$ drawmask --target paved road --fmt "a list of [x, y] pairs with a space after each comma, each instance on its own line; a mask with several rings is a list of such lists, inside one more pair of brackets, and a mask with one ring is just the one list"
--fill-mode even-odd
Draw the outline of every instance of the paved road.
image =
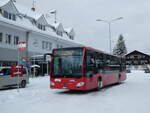
[[53, 90], [49, 88], [49, 78], [47, 77], [42, 77], [34, 78], [30, 80], [30, 84], [24, 89], [20, 89], [20, 91], [18, 94], [17, 89], [12, 89], [0, 90], [0, 113], [150, 113], [150, 74], [146, 74], [142, 72], [138, 71], [135, 71], [130, 74], [128, 74], [128, 79], [124, 82], [123, 83], [118, 85], [114, 85], [104, 88], [100, 91], [90, 91], [82, 92], [78, 91], [58, 90]]

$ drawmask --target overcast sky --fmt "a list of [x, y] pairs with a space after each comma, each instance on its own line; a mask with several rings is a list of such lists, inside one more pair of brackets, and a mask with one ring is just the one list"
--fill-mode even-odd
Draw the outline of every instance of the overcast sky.
[[[127, 48], [129, 52], [136, 49], [148, 53], [150, 53], [150, 17], [150, 0], [36, 0], [36, 9], [40, 12], [44, 13], [44, 14], [48, 13], [51, 9], [57, 9], [58, 14], [57, 19], [62, 23], [64, 27], [73, 27], [76, 33], [76, 35], [75, 39], [83, 44], [96, 48], [109, 52], [109, 43], [108, 24], [101, 22], [97, 22], [96, 19], [111, 20], [119, 17], [123, 17], [123, 19], [121, 20], [116, 21], [111, 24], [112, 40], [112, 45], [114, 46], [120, 34], [123, 34], [127, 47]], [[32, 7], [32, 0], [16, 0], [17, 2], [30, 8]], [[51, 14], [49, 19], [54, 19], [53, 14], [52, 16]]]

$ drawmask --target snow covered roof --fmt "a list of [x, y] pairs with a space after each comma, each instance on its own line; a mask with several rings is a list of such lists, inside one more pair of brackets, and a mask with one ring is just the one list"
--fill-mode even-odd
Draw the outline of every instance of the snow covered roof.
[[56, 23], [52, 23], [48, 21], [48, 23], [49, 27], [50, 27], [55, 31], [59, 31], [64, 32], [64, 29], [62, 23], [58, 22]]
[[37, 19], [38, 24], [39, 23], [42, 23], [44, 25], [48, 25], [48, 23], [43, 14], [39, 19]]
[[44, 25], [48, 25], [48, 23], [43, 14], [39, 13], [36, 11], [32, 11], [32, 10], [17, 3], [14, 3], [16, 7], [19, 11], [20, 15], [21, 13], [22, 15], [32, 19], [34, 19], [39, 23], [43, 24]]
[[53, 23], [52, 25], [55, 29], [59, 29], [61, 27], [63, 29], [62, 23], [56, 22], [58, 23]]
[[62, 23], [57, 22], [59, 23], [53, 23], [52, 26], [53, 26], [57, 29], [61, 24]]
[[40, 30], [34, 26], [32, 25], [26, 24], [22, 22], [18, 22], [12, 21], [8, 19], [4, 18], [0, 16], [0, 24], [3, 24], [1, 23], [6, 24], [8, 24], [12, 26], [10, 27], [14, 27], [14, 28], [26, 31], [32, 32], [36, 32], [38, 34], [45, 36], [54, 40], [57, 40], [58, 42], [58, 40], [62, 42], [66, 43], [67, 40], [70, 44], [73, 44], [77, 46], [82, 46], [84, 45], [79, 42], [72, 40], [71, 40], [67, 38], [63, 39], [62, 37], [57, 35], [54, 33], [48, 31], [44, 31]]
[[72, 29], [73, 28], [65, 28], [65, 30], [64, 28], [65, 32], [70, 33]]
[[1, 7], [7, 4], [10, 0], [2, 0], [4, 1], [0, 1], [0, 7]]
[[16, 7], [19, 11], [20, 13], [24, 15], [34, 19], [37, 20], [43, 15], [36, 12], [37, 11], [32, 11], [32, 10], [21, 5], [17, 3], [14, 3]]
[[0, 1], [0, 7], [5, 10], [11, 13], [19, 14], [20, 12], [20, 14], [29, 18], [36, 19], [34, 20], [38, 21], [43, 24], [46, 25], [48, 24], [43, 14], [41, 14], [35, 11], [33, 11], [30, 9], [26, 7], [22, 6], [22, 5], [12, 1], [13, 0], [6, 0], [4, 1]]
[[4, 1], [0, 1], [0, 8], [5, 10], [6, 11], [10, 12], [11, 13], [18, 14], [19, 12], [14, 3], [12, 0], [6, 0]]
[[72, 29], [74, 28], [65, 28], [64, 31], [69, 35], [74, 36], [75, 34], [74, 30]]
[[150, 56], [149, 54], [142, 52], [138, 50], [135, 50], [125, 55], [127, 56], [131, 54], [137, 53], [142, 54], [148, 56]]
[[[36, 32], [37, 32], [43, 35], [50, 35], [56, 37], [56, 39], [59, 38], [61, 38], [62, 41], [68, 40], [68, 41], [72, 41], [72, 43], [75, 43], [81, 45], [81, 44], [74, 42], [71, 40], [67, 38], [65, 38], [65, 40], [62, 39], [62, 36], [58, 36], [56, 32], [62, 32], [63, 34], [64, 30], [62, 23], [59, 22], [55, 23], [48, 22], [48, 21], [43, 14], [38, 13], [37, 11], [33, 11], [29, 8], [23, 6], [15, 2], [12, 1], [14, 0], [2, 0], [4, 1], [0, 1], [0, 8], [5, 10], [9, 12], [9, 13], [13, 13], [18, 15], [20, 17], [22, 16], [23, 18], [17, 18], [16, 21], [12, 21], [8, 19], [2, 17], [1, 19], [0, 17], [0, 21], [1, 23], [4, 22], [11, 25], [15, 26], [16, 29], [20, 28], [21, 29], [27, 31], [31, 31], [29, 30]], [[38, 26], [32, 25], [34, 24], [30, 21], [33, 19], [38, 23], [46, 26], [50, 26], [46, 28], [46, 31], [38, 30], [40, 29], [36, 27]], [[49, 28], [50, 29], [55, 30], [50, 32]], [[70, 31], [68, 30], [67, 30], [68, 32]]]
[[23, 15], [25, 15], [31, 18], [35, 18], [33, 19], [37, 20], [43, 16], [43, 14], [38, 13], [35, 11], [30, 10], [30, 9], [23, 6], [22, 5], [12, 1], [13, 0], [2, 0], [4, 1], [0, 1], [0, 6], [1, 8], [6, 10], [7, 11], [12, 12], [12, 10], [16, 10], [14, 11]]

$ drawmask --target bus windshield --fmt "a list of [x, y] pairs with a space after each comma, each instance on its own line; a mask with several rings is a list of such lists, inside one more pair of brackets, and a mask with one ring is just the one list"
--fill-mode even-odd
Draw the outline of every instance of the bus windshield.
[[54, 51], [53, 68], [53, 72], [52, 77], [60, 77], [64, 78], [62, 77], [69, 78], [80, 78], [82, 75], [82, 49], [71, 49], [67, 50], [63, 49], [58, 50], [60, 49]]

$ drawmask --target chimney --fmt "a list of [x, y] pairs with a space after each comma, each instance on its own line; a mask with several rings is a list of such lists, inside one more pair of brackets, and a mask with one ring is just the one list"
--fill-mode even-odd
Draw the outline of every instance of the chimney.
[[34, 12], [35, 12], [35, 7], [36, 1], [34, 0], [33, 1], [31, 10]]
[[33, 7], [30, 9], [34, 12], [35, 12], [35, 8]]

